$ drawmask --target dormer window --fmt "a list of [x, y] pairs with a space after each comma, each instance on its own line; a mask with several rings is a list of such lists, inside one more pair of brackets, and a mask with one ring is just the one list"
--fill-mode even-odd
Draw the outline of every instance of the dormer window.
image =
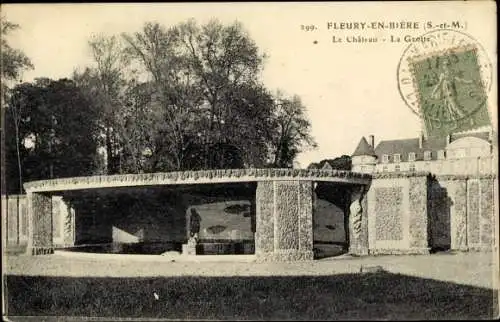
[[466, 156], [466, 149], [464, 148], [459, 149], [455, 150], [455, 157], [458, 158], [465, 158]]
[[415, 161], [416, 157], [416, 154], [414, 152], [410, 152], [408, 155], [408, 161]]
[[382, 162], [384, 163], [388, 163], [389, 161], [389, 156], [386, 154], [385, 153], [382, 157]]
[[401, 155], [399, 154], [394, 154], [394, 162], [397, 163], [401, 162]]
[[445, 151], [443, 150], [439, 150], [437, 155], [438, 157], [438, 159], [445, 159]]
[[425, 151], [424, 154], [424, 160], [431, 160], [431, 151]]

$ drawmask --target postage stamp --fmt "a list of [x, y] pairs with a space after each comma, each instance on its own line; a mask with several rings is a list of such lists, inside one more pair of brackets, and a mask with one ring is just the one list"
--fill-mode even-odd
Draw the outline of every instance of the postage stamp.
[[491, 85], [491, 65], [486, 55], [482, 51], [480, 44], [473, 38], [461, 32], [450, 30], [437, 30], [428, 34], [430, 40], [426, 45], [422, 44], [419, 48], [413, 44], [409, 46], [403, 55], [398, 72], [399, 89], [403, 98], [412, 111], [421, 117], [425, 134], [429, 136], [437, 136], [489, 126], [491, 122], [488, 110], [487, 95]]

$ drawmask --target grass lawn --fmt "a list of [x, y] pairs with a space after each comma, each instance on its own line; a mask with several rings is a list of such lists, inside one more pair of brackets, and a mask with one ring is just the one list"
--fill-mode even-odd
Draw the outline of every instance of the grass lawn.
[[258, 277], [192, 277], [120, 278], [60, 277], [34, 277], [5, 275], [8, 316], [25, 315], [164, 318], [173, 319], [291, 319], [295, 320], [316, 319], [485, 319], [498, 315], [497, 310], [493, 310], [496, 293], [490, 289], [469, 286], [384, 272], [360, 274], [347, 274], [326, 276]]

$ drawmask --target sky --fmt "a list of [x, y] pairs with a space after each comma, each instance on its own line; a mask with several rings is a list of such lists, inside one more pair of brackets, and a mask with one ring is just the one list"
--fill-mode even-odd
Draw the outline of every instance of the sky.
[[[13, 47], [23, 50], [32, 61], [36, 69], [23, 73], [23, 81], [30, 81], [38, 77], [61, 78], [70, 76], [75, 68], [82, 68], [92, 62], [86, 42], [93, 33], [114, 34], [139, 31], [145, 22], [156, 21], [168, 27], [193, 17], [201, 24], [215, 17], [224, 23], [241, 22], [261, 51], [269, 56], [265, 64], [261, 79], [270, 90], [280, 89], [289, 95], [299, 95], [307, 109], [307, 114], [312, 124], [312, 133], [319, 148], [301, 153], [298, 158], [299, 165], [306, 168], [309, 163], [348, 154], [352, 154], [362, 136], [374, 135], [376, 144], [381, 140], [416, 137], [421, 132], [421, 121], [404, 102], [398, 90], [397, 72], [399, 60], [410, 42], [391, 43], [379, 41], [392, 36], [418, 37], [426, 32], [422, 27], [428, 20], [435, 24], [457, 21], [465, 22], [465, 31], [476, 39], [483, 47], [496, 70], [496, 8], [493, 2], [449, 2], [327, 3], [314, 2], [304, 3], [219, 3], [109, 4], [19, 4], [1, 5], [2, 16], [22, 26], [7, 39]], [[386, 25], [391, 22], [418, 22], [420, 27], [416, 29], [396, 29], [390, 30], [328, 29], [328, 23], [337, 28], [347, 27], [352, 22], [380, 22]], [[378, 43], [346, 43], [347, 38], [359, 37], [379, 39]], [[333, 36], [344, 39], [343, 43], [333, 43]], [[307, 25], [316, 29], [307, 31]], [[490, 107], [495, 114], [496, 108]]]

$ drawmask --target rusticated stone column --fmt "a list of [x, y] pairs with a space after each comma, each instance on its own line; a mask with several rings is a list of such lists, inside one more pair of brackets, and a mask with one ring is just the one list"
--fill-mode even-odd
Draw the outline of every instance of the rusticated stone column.
[[51, 197], [40, 193], [28, 193], [27, 197], [28, 203], [28, 242], [26, 250], [26, 253], [30, 255], [36, 255], [49, 254], [53, 253], [52, 214], [52, 201]]
[[274, 251], [274, 185], [272, 181], [264, 181], [262, 182], [258, 182], [256, 190], [256, 222], [255, 245], [255, 252], [258, 257], [265, 258], [273, 257], [271, 256]]
[[349, 253], [353, 255], [360, 256], [368, 254], [368, 234], [367, 205], [366, 191], [364, 185], [359, 187], [354, 187], [351, 196], [351, 203], [349, 209]]
[[468, 204], [467, 195], [467, 183], [465, 179], [459, 179], [455, 180], [449, 180], [447, 185], [449, 197], [451, 200], [451, 205], [447, 205], [450, 209], [450, 226], [451, 230], [450, 235], [451, 239], [450, 248], [453, 250], [466, 251], [468, 250], [467, 241], [467, 202]]
[[416, 176], [408, 178], [409, 182], [409, 230], [410, 236], [409, 244], [410, 248], [409, 252], [413, 254], [425, 254], [429, 252], [428, 231], [428, 209], [427, 205], [428, 195], [428, 185], [427, 176]]
[[494, 183], [492, 179], [488, 178], [482, 178], [480, 181], [480, 217], [479, 221], [480, 227], [480, 240], [481, 250], [485, 250], [488, 251], [493, 249], [494, 241], [495, 228], [494, 197]]
[[291, 261], [300, 260], [313, 260], [313, 237], [312, 220], [313, 202], [312, 197], [313, 190], [311, 181], [286, 180], [258, 182], [256, 196], [256, 254], [259, 260]]
[[61, 207], [63, 224], [63, 246], [68, 247], [74, 246], [75, 242], [76, 233], [75, 218], [75, 210], [73, 206], [68, 200], [62, 199], [61, 203]]

